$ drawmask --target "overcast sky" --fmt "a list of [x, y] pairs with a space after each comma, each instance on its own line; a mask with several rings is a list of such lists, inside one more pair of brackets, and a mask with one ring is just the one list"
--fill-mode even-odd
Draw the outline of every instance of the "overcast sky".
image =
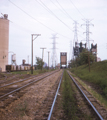
[[[9, 51], [15, 52], [16, 56], [16, 62], [19, 66], [22, 62], [22, 59], [25, 59], [27, 63], [31, 63], [31, 34], [41, 34], [41, 36], [40, 36], [33, 41], [34, 47], [34, 64], [35, 62], [35, 56], [37, 57], [41, 57], [42, 59], [42, 50], [39, 48], [43, 47], [47, 48], [44, 52], [44, 61], [48, 63], [48, 52], [46, 51], [50, 51], [50, 66], [52, 61], [52, 59], [51, 61], [53, 42], [53, 34], [57, 34], [56, 37], [56, 43], [57, 63], [61, 62], [60, 61], [60, 52], [67, 52], [68, 56], [67, 57], [69, 61], [70, 57], [70, 41], [74, 42], [73, 41], [74, 37], [74, 31], [73, 33], [74, 27], [74, 20], [75, 20], [79, 23], [78, 26], [78, 42], [81, 42], [81, 40], [85, 40], [86, 36], [86, 35], [82, 33], [86, 31], [86, 26], [80, 26], [86, 22], [81, 19], [88, 19], [92, 20], [91, 23], [95, 25], [94, 26], [90, 26], [90, 32], [92, 32], [92, 34], [90, 34], [90, 39], [95, 41], [90, 41], [90, 43], [97, 44], [98, 46], [98, 57], [100, 57], [102, 61], [103, 60], [107, 59], [107, 31], [107, 0], [0, 0], [0, 13], [7, 14], [8, 14], [8, 19], [10, 20], [9, 31]], [[9, 53], [9, 65], [11, 62], [11, 57], [12, 53]], [[29, 59], [28, 61], [28, 57], [29, 55]]]

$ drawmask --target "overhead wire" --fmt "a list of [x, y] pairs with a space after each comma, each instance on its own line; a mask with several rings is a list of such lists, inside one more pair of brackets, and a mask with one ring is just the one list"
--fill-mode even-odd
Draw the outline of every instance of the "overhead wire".
[[[75, 8], [81, 16], [85, 19], [85, 17], [79, 10], [76, 6], [72, 1], [73, 0], [70, 0], [71, 3]], [[81, 27], [80, 28], [84, 30], [86, 30]]]
[[72, 4], [76, 9], [80, 15], [84, 18], [86, 18], [84, 16], [79, 10], [76, 6], [72, 1], [72, 0], [69, 1], [72, 3]]
[[41, 24], [52, 31], [54, 32], [56, 32], [41, 22], [36, 19], [26, 12], [21, 8], [19, 7], [15, 4], [9, 0], [7, 0], [15, 6], [22, 11], [27, 15], [33, 19]]
[[[56, 0], [58, 4], [61, 8], [62, 9], [64, 14], [68, 16], [70, 19], [74, 21], [74, 20], [65, 10], [58, 1], [59, 0]], [[50, 1], [57, 7], [52, 0]], [[81, 38], [85, 38], [83, 37], [79, 34], [78, 34]], [[82, 28], [81, 28], [81, 29], [85, 30]]]
[[47, 11], [54, 16], [63, 24], [68, 28], [71, 30], [72, 30], [69, 26], [58, 17], [51, 11], [53, 10], [51, 10], [40, 0], [39, 0], [46, 8]]
[[72, 20], [74, 21], [74, 20], [65, 10], [58, 1], [59, 0], [56, 0], [58, 4], [62, 9], [67, 16]]
[[30, 17], [34, 20], [36, 21], [48, 29], [54, 32], [55, 33], [57, 33], [62, 36], [68, 39], [71, 39], [69, 38], [68, 37], [61, 34], [52, 29], [44, 24], [33, 17], [21, 8], [14, 3], [9, 0], [8, 1], [19, 9], [24, 13]]

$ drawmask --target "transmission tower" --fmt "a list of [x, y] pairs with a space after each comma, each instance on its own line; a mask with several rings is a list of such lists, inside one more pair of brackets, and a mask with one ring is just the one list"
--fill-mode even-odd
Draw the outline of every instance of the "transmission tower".
[[74, 46], [78, 44], [78, 36], [77, 32], [78, 32], [77, 28], [78, 24], [77, 21], [74, 21], [74, 32], [73, 30], [74, 34], [73, 46]]
[[[75, 53], [74, 48], [79, 49], [78, 46], [78, 33], [77, 35], [78, 29], [77, 31], [78, 27], [77, 29], [78, 25], [77, 21], [74, 21], [74, 29], [73, 33], [74, 31], [74, 36], [72, 48], [73, 48], [72, 55], [72, 59], [74, 59], [74, 51]], [[77, 51], [78, 51], [78, 50], [77, 49]]]
[[56, 67], [57, 61], [56, 46], [56, 37], [57, 39], [56, 35], [58, 34], [54, 34], [52, 38], [53, 39], [53, 43], [51, 44], [53, 44], [52, 53], [52, 67]]
[[90, 41], [89, 43], [90, 39], [89, 35], [91, 32], [89, 30], [89, 26], [92, 25], [90, 26], [95, 26], [91, 23], [89, 22], [93, 20], [86, 19], [82, 19], [87, 23], [81, 25], [85, 25], [86, 27], [86, 32], [83, 33], [86, 33], [86, 47], [89, 51], [90, 49]]

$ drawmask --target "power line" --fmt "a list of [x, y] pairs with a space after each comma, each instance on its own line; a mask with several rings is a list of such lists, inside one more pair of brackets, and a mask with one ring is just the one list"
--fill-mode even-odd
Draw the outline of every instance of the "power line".
[[58, 17], [44, 4], [41, 0], [39, 1], [45, 6], [47, 11], [54, 16], [62, 23], [68, 28], [71, 30], [73, 30], [65, 23]]
[[41, 24], [52, 31], [55, 32], [55, 31], [50, 28], [36, 19], [26, 12], [15, 4], [9, 0], [7, 0], [15, 6], [22, 11], [27, 15], [33, 19]]
[[58, 1], [56, 0], [57, 2], [64, 12], [70, 19], [74, 21], [74, 20], [64, 9]]
[[[64, 9], [57, 0], [56, 0], [59, 5], [62, 9], [59, 9], [72, 20], [74, 21], [74, 20]], [[51, 1], [57, 8], [57, 4], [56, 6], [52, 0]], [[81, 38], [85, 38], [83, 37], [79, 34], [78, 34]], [[81, 29], [85, 30], [82, 28], [81, 28]]]
[[84, 16], [78, 9], [72, 1], [70, 0], [70, 1], [72, 4], [76, 9], [80, 15], [84, 18], [86, 18]]
[[70, 38], [68, 38], [68, 37], [61, 34], [50, 28], [36, 19], [29, 14], [25, 11], [12, 2], [9, 0], [7, 0], [19, 9], [24, 13], [30, 17], [34, 20], [36, 21], [48, 29], [56, 33], [57, 33], [62, 36], [68, 39], [72, 39]]

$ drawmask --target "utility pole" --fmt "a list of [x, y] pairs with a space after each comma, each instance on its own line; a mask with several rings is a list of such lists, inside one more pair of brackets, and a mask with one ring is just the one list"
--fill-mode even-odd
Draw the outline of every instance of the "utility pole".
[[90, 61], [89, 50], [88, 52], [88, 59], [89, 71], [90, 73]]
[[72, 41], [70, 41], [70, 51], [69, 58], [69, 62], [72, 58]]
[[49, 69], [49, 54], [50, 52], [48, 50], [48, 71]]
[[[90, 40], [89, 35], [91, 32], [90, 33], [89, 28], [90, 24], [91, 26], [95, 26], [91, 23], [89, 22], [93, 20], [86, 19], [82, 19], [87, 23], [81, 25], [85, 25], [86, 27], [86, 32], [83, 33], [86, 33], [86, 47], [89, 51], [90, 49], [90, 41], [89, 43]], [[93, 41], [93, 40], [92, 39], [92, 41]]]
[[[31, 55], [32, 53], [31, 62], [32, 60], [31, 67], [31, 74], [33, 74], [33, 42], [37, 37], [41, 35], [42, 34], [31, 34]], [[33, 36], [36, 36], [34, 39]]]
[[29, 63], [29, 54], [28, 56], [28, 65]]
[[43, 61], [44, 53], [44, 49], [47, 49], [45, 48], [39, 48], [42, 49], [42, 64], [41, 71], [43, 67]]

